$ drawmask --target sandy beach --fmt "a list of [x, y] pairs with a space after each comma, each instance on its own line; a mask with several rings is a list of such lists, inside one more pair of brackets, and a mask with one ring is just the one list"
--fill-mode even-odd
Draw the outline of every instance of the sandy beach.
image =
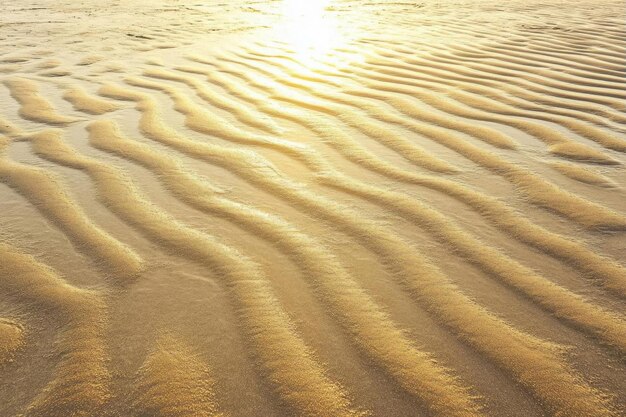
[[182, 0], [104, 1], [0, 0], [0, 417], [408, 417], [617, 417], [626, 415], [626, 9], [622, 0], [429, 0], [414, 2], [335, 0], [278, 0], [203, 2]]

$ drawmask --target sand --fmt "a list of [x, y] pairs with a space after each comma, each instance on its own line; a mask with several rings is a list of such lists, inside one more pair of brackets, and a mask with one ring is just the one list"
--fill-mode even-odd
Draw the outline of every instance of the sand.
[[412, 2], [333, 0], [276, 0], [213, 2], [161, 0], [119, 2], [23, 0], [0, 3], [0, 417], [192, 417], [220, 416], [617, 417], [626, 414], [626, 25], [626, 13], [620, 0], [455, 0]]

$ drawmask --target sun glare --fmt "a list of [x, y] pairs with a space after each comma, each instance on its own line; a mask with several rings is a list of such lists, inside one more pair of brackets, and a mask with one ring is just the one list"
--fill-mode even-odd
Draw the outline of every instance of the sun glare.
[[321, 61], [325, 63], [331, 63], [333, 57], [331, 51], [341, 45], [343, 40], [338, 29], [336, 19], [326, 10], [332, 0], [283, 0], [281, 9], [282, 23], [275, 30], [278, 39], [287, 44], [293, 52], [294, 58], [306, 65], [313, 66]]

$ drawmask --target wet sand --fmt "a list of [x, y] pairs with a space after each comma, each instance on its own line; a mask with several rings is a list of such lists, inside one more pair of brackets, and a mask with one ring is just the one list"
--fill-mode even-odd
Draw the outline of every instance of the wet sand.
[[445, 417], [504, 416], [617, 417], [626, 413], [626, 170], [626, 12], [621, 1], [434, 1], [414, 2], [327, 0], [318, 2], [293, 0], [211, 3], [160, 0], [121, 2], [27, 0], [0, 5], [0, 416], [163, 416], [429, 416]]

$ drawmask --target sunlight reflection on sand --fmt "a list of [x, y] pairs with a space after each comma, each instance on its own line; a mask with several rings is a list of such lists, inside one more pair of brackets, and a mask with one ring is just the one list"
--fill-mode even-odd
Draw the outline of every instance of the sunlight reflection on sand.
[[272, 35], [278, 42], [283, 42], [292, 50], [294, 59], [310, 68], [315, 68], [321, 63], [340, 66], [342, 61], [333, 52], [347, 43], [346, 30], [339, 30], [339, 23], [336, 17], [327, 10], [332, 4], [332, 0], [309, 1], [303, 0], [284, 0], [280, 12], [282, 16], [281, 23], [274, 28]]

